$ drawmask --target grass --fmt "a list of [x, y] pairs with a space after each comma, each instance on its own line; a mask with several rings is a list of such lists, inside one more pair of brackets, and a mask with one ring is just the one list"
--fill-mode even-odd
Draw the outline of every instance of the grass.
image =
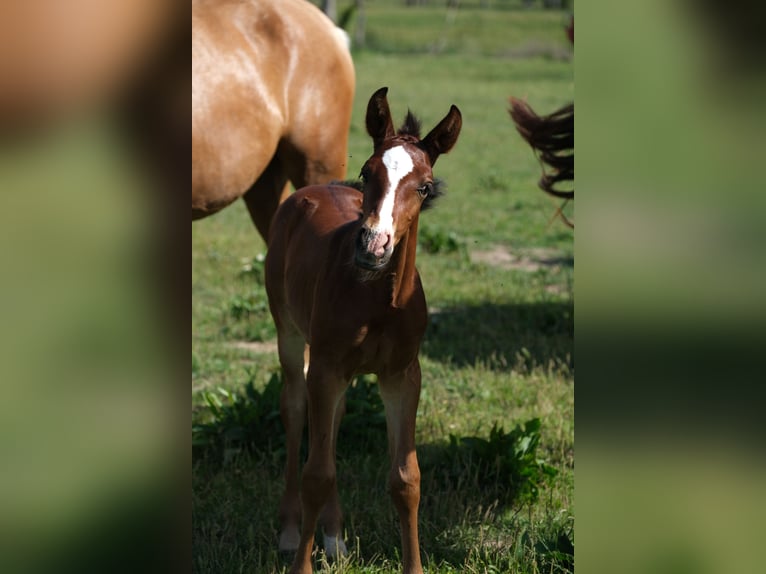
[[[515, 131], [506, 111], [508, 95], [524, 96], [539, 111], [552, 110], [574, 98], [573, 67], [561, 28], [565, 16], [560, 12], [510, 10], [497, 1], [491, 11], [468, 5], [449, 16], [442, 3], [404, 9], [403, 2], [367, 2], [367, 49], [354, 51], [357, 82], [349, 151], [349, 176], [355, 176], [372, 148], [362, 122], [370, 93], [386, 84], [394, 118], [402, 119], [409, 105], [429, 130], [456, 103], [463, 113], [464, 126], [456, 148], [438, 162], [434, 173], [448, 182], [447, 194], [421, 218], [422, 245], [417, 259], [432, 315], [422, 349], [423, 390], [418, 417], [417, 440], [422, 473], [421, 548], [428, 573], [564, 572], [573, 570], [573, 438], [573, 236], [570, 229], [550, 220], [559, 205], [537, 189], [540, 166]], [[287, 565], [276, 553], [277, 506], [282, 490], [283, 445], [274, 418], [272, 386], [279, 371], [273, 328], [262, 283], [262, 255], [265, 249], [241, 203], [192, 226], [192, 410], [197, 430], [210, 444], [195, 449], [193, 468], [193, 556], [195, 572], [282, 573]], [[373, 379], [360, 379], [348, 400], [354, 402], [338, 442], [338, 478], [350, 556], [323, 570], [355, 574], [399, 571], [399, 528], [385, 487], [388, 463]], [[535, 450], [524, 459], [530, 470], [539, 462], [553, 469], [552, 476], [536, 479], [537, 495], [526, 499], [509, 478], [482, 464], [481, 453], [511, 466], [525, 435], [513, 431], [538, 418], [539, 430], [527, 429]]]

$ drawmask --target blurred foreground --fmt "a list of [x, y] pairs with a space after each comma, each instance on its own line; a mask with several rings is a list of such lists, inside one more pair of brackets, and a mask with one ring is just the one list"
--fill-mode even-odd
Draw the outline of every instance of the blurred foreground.
[[181, 34], [188, 34], [180, 3], [149, 0], [72, 0], [4, 3], [0, 7], [0, 260], [3, 273], [0, 312], [0, 572], [145, 571], [169, 551], [170, 511], [178, 512], [178, 495], [170, 496], [170, 473], [191, 460], [187, 448], [179, 449], [178, 417], [187, 412], [171, 383], [178, 382], [176, 336], [188, 336], [188, 325], [176, 331], [180, 313], [166, 272], [174, 236], [167, 232], [170, 197], [186, 184], [188, 137], [188, 63], [179, 59]]
[[578, 3], [577, 106], [578, 209], [577, 244], [577, 481], [577, 563], [586, 572], [758, 572], [757, 519], [766, 511], [766, 470], [762, 441], [764, 393], [762, 366], [766, 281], [763, 177], [765, 110], [761, 39], [747, 33], [760, 18], [744, 1], [721, 5], [652, 0], [632, 3], [582, 2]]

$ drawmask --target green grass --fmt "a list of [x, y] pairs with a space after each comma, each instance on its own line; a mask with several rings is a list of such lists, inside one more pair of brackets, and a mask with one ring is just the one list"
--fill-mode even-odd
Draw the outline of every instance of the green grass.
[[[424, 240], [417, 258], [432, 315], [422, 349], [423, 390], [418, 417], [417, 440], [422, 472], [421, 547], [426, 571], [439, 573], [562, 572], [572, 569], [574, 432], [573, 409], [573, 233], [551, 218], [559, 204], [537, 189], [540, 165], [515, 131], [506, 111], [508, 95], [525, 97], [539, 111], [550, 111], [574, 98], [573, 61], [560, 56], [566, 49], [560, 12], [507, 10], [500, 1], [492, 11], [465, 6], [449, 21], [443, 4], [405, 9], [402, 2], [367, 2], [368, 49], [354, 52], [358, 84], [351, 126], [349, 177], [355, 176], [372, 149], [362, 121], [371, 92], [387, 84], [394, 119], [402, 119], [410, 106], [428, 130], [456, 103], [463, 113], [464, 126], [456, 148], [438, 162], [434, 173], [448, 182], [447, 194], [420, 220]], [[228, 431], [238, 415], [257, 438], [241, 443], [229, 439], [195, 453], [193, 468], [193, 556], [195, 572], [281, 573], [287, 565], [276, 553], [277, 505], [282, 489], [283, 446], [275, 429], [257, 435], [254, 418], [272, 420], [273, 412], [252, 406], [279, 368], [274, 346], [274, 328], [268, 312], [259, 258], [265, 249], [241, 203], [193, 225], [192, 402], [194, 422], [210, 424], [209, 433]], [[350, 556], [324, 571], [355, 574], [399, 571], [399, 530], [385, 484], [388, 470], [384, 433], [374, 417], [375, 392], [366, 388], [355, 390], [357, 405], [364, 413], [342, 428], [339, 444], [338, 478]], [[532, 419], [541, 420], [535, 457], [556, 470], [555, 477], [542, 481], [536, 501], [519, 497], [507, 477], [488, 477], [474, 458], [477, 442], [450, 459], [450, 435], [488, 440], [494, 424], [508, 432]], [[209, 392], [228, 410], [216, 416], [208, 406]], [[353, 421], [371, 420], [364, 428]]]

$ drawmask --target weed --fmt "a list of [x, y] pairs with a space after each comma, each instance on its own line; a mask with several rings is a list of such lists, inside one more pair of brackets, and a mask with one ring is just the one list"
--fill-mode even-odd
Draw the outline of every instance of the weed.
[[243, 387], [244, 392], [232, 392], [222, 388], [204, 393], [205, 405], [197, 418], [201, 420], [192, 425], [192, 441], [193, 449], [198, 456], [212, 455], [226, 466], [233, 457], [244, 449], [270, 449], [274, 443], [279, 444], [283, 443], [284, 432], [280, 421], [279, 402], [281, 383], [280, 378], [277, 374], [273, 374], [263, 391], [258, 391], [254, 385], [253, 375]]
[[360, 376], [355, 379], [349, 387], [346, 393], [346, 413], [342, 421], [339, 433], [339, 449], [344, 450], [349, 449], [360, 450], [371, 447], [377, 447], [386, 442], [386, 421], [383, 403], [374, 377], [368, 376]]
[[488, 439], [476, 436], [460, 437], [450, 434], [449, 439], [449, 447], [446, 452], [448, 468], [453, 472], [447, 475], [454, 479], [464, 475], [466, 468], [470, 468], [477, 478], [480, 487], [491, 485], [506, 485], [505, 494], [507, 498], [515, 498], [524, 503], [534, 503], [538, 499], [540, 487], [557, 475], [557, 470], [537, 457], [537, 449], [540, 439], [540, 419], [534, 418], [506, 433], [496, 422], [490, 431]]
[[239, 294], [232, 296], [229, 301], [225, 312], [227, 320], [221, 330], [221, 334], [231, 338], [253, 341], [265, 341], [275, 337], [275, 327], [269, 311], [267, 298], [263, 289], [255, 289], [245, 295]]
[[240, 276], [252, 279], [257, 285], [264, 285], [265, 277], [265, 254], [260, 253], [253, 258], [244, 258], [242, 261], [242, 267], [240, 272]]
[[428, 254], [445, 253], [453, 253], [461, 250], [465, 250], [465, 241], [459, 238], [457, 234], [453, 231], [444, 231], [442, 228], [424, 226], [419, 230], [418, 237], [419, 246]]
[[239, 295], [235, 295], [230, 301], [228, 306], [229, 314], [233, 319], [238, 320], [246, 319], [255, 314], [260, 314], [267, 309], [267, 303], [260, 294], [253, 293], [245, 296]]

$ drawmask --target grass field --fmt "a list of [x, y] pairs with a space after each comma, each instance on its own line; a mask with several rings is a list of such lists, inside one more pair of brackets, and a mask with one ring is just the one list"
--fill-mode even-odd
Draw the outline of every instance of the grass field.
[[[415, 8], [381, 0], [367, 2], [367, 48], [354, 52], [358, 83], [350, 137], [349, 177], [356, 176], [372, 147], [363, 125], [364, 109], [371, 92], [386, 84], [394, 119], [402, 119], [409, 106], [429, 129], [455, 104], [462, 110], [464, 126], [456, 148], [436, 165], [435, 175], [446, 180], [449, 189], [435, 209], [422, 215], [418, 263], [432, 315], [421, 352], [423, 390], [418, 417], [417, 443], [422, 473], [421, 548], [427, 572], [564, 572], [573, 570], [574, 380], [573, 339], [573, 232], [552, 218], [559, 204], [537, 190], [540, 165], [515, 131], [507, 113], [508, 96], [525, 97], [538, 111], [551, 111], [574, 98], [574, 68], [563, 29], [565, 14], [553, 11], [507, 9], [512, 2], [493, 2], [491, 11], [469, 3], [449, 12], [441, 2]], [[262, 283], [263, 244], [250, 222], [242, 203], [192, 226], [192, 406], [198, 441], [193, 464], [193, 564], [198, 573], [280, 573], [288, 566], [276, 552], [278, 500], [282, 490], [283, 449], [269, 381], [279, 372], [274, 331]], [[385, 489], [388, 464], [376, 388], [367, 377], [352, 387], [353, 401], [339, 439], [338, 479], [350, 556], [324, 570], [354, 574], [398, 571], [399, 536], [395, 512]], [[522, 481], [517, 469], [553, 469]], [[523, 425], [539, 418], [539, 431]], [[540, 487], [536, 492], [524, 491], [523, 483]], [[491, 435], [493, 424], [506, 432]]]

